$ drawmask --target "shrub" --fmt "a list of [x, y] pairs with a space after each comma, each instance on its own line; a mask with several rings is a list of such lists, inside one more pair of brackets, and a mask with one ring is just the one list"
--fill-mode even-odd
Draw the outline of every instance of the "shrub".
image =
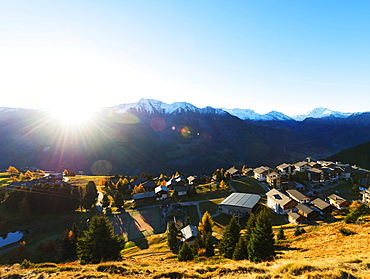
[[356, 234], [357, 233], [353, 231], [342, 227], [338, 229], [340, 233], [344, 236], [347, 236]]

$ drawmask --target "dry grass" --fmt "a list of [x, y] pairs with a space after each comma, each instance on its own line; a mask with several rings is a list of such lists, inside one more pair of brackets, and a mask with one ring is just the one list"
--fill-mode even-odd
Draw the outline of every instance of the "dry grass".
[[[220, 279], [237, 278], [259, 279], [287, 278], [317, 279], [326, 278], [341, 279], [370, 278], [370, 260], [369, 243], [370, 225], [351, 225], [339, 222], [328, 225], [320, 225], [313, 227], [306, 227], [306, 233], [298, 237], [293, 236], [294, 229], [286, 229], [285, 233], [287, 237], [286, 243], [279, 249], [276, 257], [273, 261], [254, 264], [248, 261], [235, 261], [214, 257], [209, 259], [205, 258], [199, 258], [195, 261], [186, 263], [178, 261], [176, 256], [166, 247], [166, 239], [164, 235], [157, 235], [148, 237], [149, 249], [141, 249], [136, 246], [124, 250], [122, 254], [124, 259], [120, 262], [102, 263], [103, 264], [81, 266], [76, 263], [60, 265], [56, 268], [21, 269], [16, 265], [6, 270], [0, 270], [0, 278], [16, 278], [18, 277], [6, 277], [11, 274], [19, 274], [26, 277], [21, 278], [130, 278], [212, 278]], [[355, 231], [356, 235], [344, 236], [338, 231], [342, 227]]]

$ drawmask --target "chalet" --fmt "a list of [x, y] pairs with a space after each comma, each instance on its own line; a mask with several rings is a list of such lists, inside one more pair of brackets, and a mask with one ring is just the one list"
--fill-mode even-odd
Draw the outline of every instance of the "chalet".
[[287, 213], [288, 217], [288, 220], [289, 222], [297, 225], [303, 222], [306, 218], [299, 214], [291, 210]]
[[191, 185], [199, 185], [199, 178], [196, 176], [189, 176], [188, 178], [187, 176], [188, 184]]
[[286, 191], [289, 196], [293, 199], [300, 203], [310, 203], [311, 199], [312, 198], [310, 198], [298, 191], [294, 189], [291, 189]]
[[145, 189], [147, 191], [154, 191], [154, 190], [157, 186], [154, 182], [148, 181], [146, 181], [141, 184]]
[[297, 213], [301, 215], [307, 219], [308, 220], [315, 220], [318, 216], [319, 218], [320, 212], [314, 208], [311, 207], [307, 205], [300, 203], [296, 206], [297, 211], [298, 211]]
[[242, 175], [246, 176], [252, 174], [253, 172], [253, 168], [248, 168], [246, 167], [242, 169]]
[[308, 164], [308, 162], [302, 161], [300, 162], [298, 162], [293, 164], [295, 168], [295, 171], [299, 172], [303, 172], [307, 171], [310, 167]]
[[223, 213], [231, 215], [233, 215], [241, 217], [251, 213], [254, 208], [259, 201], [260, 200], [260, 196], [255, 194], [241, 193], [233, 193], [230, 195], [218, 205], [218, 209]]
[[308, 179], [313, 181], [316, 182], [323, 182], [324, 180], [324, 174], [322, 170], [321, 169], [315, 168], [313, 167], [307, 171], [308, 173]]
[[155, 188], [155, 194], [159, 197], [156, 199], [164, 199], [168, 197], [168, 193], [169, 191], [167, 187], [165, 186], [160, 185]]
[[226, 174], [230, 174], [230, 177], [234, 179], [240, 177], [241, 175], [241, 171], [237, 169], [234, 166], [225, 171], [225, 177], [226, 175]]
[[179, 196], [182, 196], [187, 195], [188, 186], [184, 185], [185, 186], [175, 186], [174, 189], [175, 190], [177, 191]]
[[329, 203], [338, 209], [341, 209], [349, 206], [350, 204], [350, 202], [343, 198], [335, 194], [331, 194], [333, 195], [328, 196], [328, 199]]
[[319, 198], [316, 198], [316, 199], [312, 201], [312, 204], [322, 212], [331, 213], [333, 210], [334, 209], [332, 205], [325, 201]]
[[293, 165], [285, 163], [282, 164], [277, 166], [276, 168], [281, 174], [286, 175], [290, 174], [290, 173], [294, 174], [295, 172], [295, 167]]
[[183, 242], [187, 241], [189, 244], [193, 244], [194, 240], [198, 233], [198, 229], [196, 226], [190, 225], [188, 225], [182, 229], [181, 230], [181, 238]]
[[268, 167], [264, 166], [262, 166], [257, 168], [253, 170], [254, 174], [254, 178], [259, 181], [265, 181], [266, 179], [266, 175], [267, 175], [272, 172], [272, 169]]
[[298, 203], [297, 201], [293, 200], [281, 192], [276, 189], [271, 189], [270, 191], [266, 193], [267, 199], [267, 206], [279, 214], [284, 214], [288, 213], [288, 211], [294, 208]]
[[324, 176], [325, 180], [333, 182], [334, 181], [338, 180], [341, 174], [340, 169], [335, 167], [322, 167], [322, 169]]
[[311, 168], [319, 168], [322, 166], [320, 164], [314, 161], [311, 161], [307, 163], [310, 169]]
[[156, 200], [157, 194], [156, 196], [155, 192], [143, 192], [145, 193], [135, 194], [132, 197], [135, 202], [141, 202], [152, 201]]
[[273, 188], [284, 190], [286, 190], [288, 186], [288, 181], [287, 177], [284, 176], [277, 172], [274, 171], [266, 175], [266, 182]]
[[168, 182], [167, 180], [166, 186], [172, 189], [173, 189], [174, 186], [183, 186], [187, 184], [187, 180], [182, 176], [181, 175], [171, 178]]

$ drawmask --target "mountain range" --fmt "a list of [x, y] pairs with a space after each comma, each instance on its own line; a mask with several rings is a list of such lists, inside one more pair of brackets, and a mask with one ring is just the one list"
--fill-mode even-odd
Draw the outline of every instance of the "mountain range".
[[274, 111], [258, 117], [249, 110], [244, 110], [244, 117], [239, 113], [211, 107], [199, 108], [184, 102], [169, 105], [156, 100], [141, 99], [138, 103], [125, 104], [103, 109], [96, 114], [94, 120], [90, 125], [72, 127], [60, 125], [47, 112], [28, 109], [0, 108], [0, 168], [4, 169], [11, 165], [21, 168], [26, 166], [58, 171], [70, 169], [87, 173], [121, 173], [138, 174], [148, 172], [155, 175], [161, 173], [171, 174], [177, 171], [189, 174], [211, 174], [216, 168], [247, 165], [254, 167], [261, 165], [275, 166], [281, 163], [299, 161], [308, 156], [323, 159], [349, 148], [370, 141], [370, 112], [345, 114], [321, 108], [316, 109], [308, 114], [299, 116], [295, 119]]

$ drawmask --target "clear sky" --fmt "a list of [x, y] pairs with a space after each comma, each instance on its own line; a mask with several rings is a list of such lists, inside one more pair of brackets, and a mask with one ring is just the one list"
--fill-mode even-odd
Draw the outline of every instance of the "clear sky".
[[23, 1], [0, 1], [0, 106], [43, 108], [57, 109], [77, 104], [94, 108], [98, 106], [110, 106], [137, 101], [141, 98], [153, 98], [167, 103], [185, 101], [200, 107], [250, 108], [261, 114], [276, 110], [291, 116], [304, 113], [319, 106], [344, 112], [369, 111], [370, 97], [370, 1], [319, 0], [301, 1], [292, 0], [252, 1], [139, 1], [120, 0], [114, 1], [68, 1]]

